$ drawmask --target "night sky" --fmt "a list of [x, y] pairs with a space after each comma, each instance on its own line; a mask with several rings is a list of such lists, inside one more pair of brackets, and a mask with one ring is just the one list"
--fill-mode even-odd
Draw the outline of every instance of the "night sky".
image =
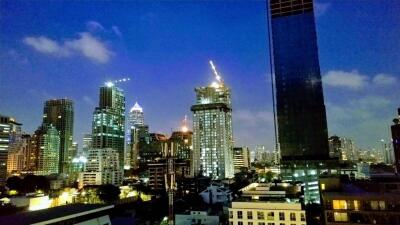
[[[184, 115], [191, 117], [190, 107], [195, 101], [194, 87], [210, 84], [214, 78], [207, 60], [213, 60], [227, 85], [232, 88], [233, 122], [235, 145], [253, 146], [264, 143], [271, 150], [273, 146], [273, 125], [269, 58], [268, 51], [265, 1], [208, 1], [202, 2], [186, 1], [138, 2], [64, 1], [0, 1], [0, 113], [14, 117], [23, 124], [23, 130], [31, 134], [41, 123], [43, 104], [46, 99], [67, 97], [75, 101], [75, 141], [81, 142], [83, 133], [90, 133], [92, 113], [98, 101], [99, 88], [105, 81], [128, 77], [131, 81], [118, 85], [125, 90], [127, 110], [137, 101], [144, 109], [146, 123], [150, 125], [150, 131], [168, 134], [179, 127]], [[389, 138], [389, 126], [400, 104], [400, 4], [398, 0], [322, 1], [316, 3], [317, 32], [327, 114], [329, 134], [353, 138], [361, 148], [378, 147], [378, 140]]]

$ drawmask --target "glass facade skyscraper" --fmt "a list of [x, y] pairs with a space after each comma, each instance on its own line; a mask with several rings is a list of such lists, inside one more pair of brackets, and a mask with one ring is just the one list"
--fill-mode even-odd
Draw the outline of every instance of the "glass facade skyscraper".
[[196, 103], [191, 108], [193, 115], [193, 154], [191, 162], [191, 173], [194, 177], [200, 173], [205, 176], [209, 176], [213, 179], [219, 179], [230, 178], [234, 176], [233, 157], [232, 114], [230, 89], [224, 83], [219, 81], [212, 84], [206, 87], [200, 87], [195, 89], [197, 97]]
[[125, 98], [122, 89], [115, 86], [115, 84], [108, 82], [106, 85], [100, 88], [100, 96], [99, 107], [96, 107], [93, 114], [92, 133], [92, 147], [101, 149], [104, 148], [111, 148], [117, 151], [119, 156], [119, 165], [123, 170], [124, 160], [125, 129]]
[[73, 105], [73, 101], [68, 99], [53, 99], [45, 102], [44, 106], [43, 115], [43, 126], [48, 127], [46, 126], [52, 125], [59, 131], [60, 135], [59, 163], [60, 173], [68, 173], [69, 166], [72, 162], [72, 160], [75, 156], [73, 152], [70, 151], [72, 146], [73, 140], [73, 120], [74, 114]]
[[304, 184], [305, 203], [320, 202], [318, 178], [321, 173], [331, 173], [330, 168], [337, 163], [329, 161], [329, 152], [326, 115], [318, 56], [316, 30], [312, 0], [270, 0], [269, 5], [271, 21], [270, 27], [275, 85], [276, 112], [278, 129], [278, 142], [276, 146], [280, 146], [281, 168], [282, 179], [287, 180], [300, 181]]
[[278, 128], [278, 136], [280, 147], [280, 153], [282, 160], [320, 160], [329, 159], [329, 154], [326, 115], [323, 94], [319, 63], [316, 32], [312, 0], [270, 0], [271, 28], [276, 91], [276, 105]]

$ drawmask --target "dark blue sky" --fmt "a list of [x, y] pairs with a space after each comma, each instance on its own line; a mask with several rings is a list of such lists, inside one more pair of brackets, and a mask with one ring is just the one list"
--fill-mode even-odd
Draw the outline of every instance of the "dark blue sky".
[[[152, 131], [170, 133], [171, 129], [177, 129], [185, 114], [191, 117], [190, 107], [195, 101], [194, 87], [208, 84], [214, 79], [207, 60], [212, 59], [226, 82], [232, 89], [234, 137], [237, 145], [248, 145], [265, 144], [271, 150], [273, 142], [272, 110], [266, 20], [266, 9], [264, 1], [165, 1], [161, 2], [133, 1], [112, 2], [66, 1], [0, 1], [0, 113], [12, 116], [24, 124], [23, 129], [32, 133], [41, 123], [43, 103], [46, 99], [66, 97], [75, 100], [75, 140], [81, 142], [82, 134], [90, 132], [92, 112], [98, 101], [98, 89], [105, 81], [129, 76], [132, 80], [119, 86], [125, 90], [128, 109], [137, 101], [144, 107], [146, 121]], [[399, 72], [400, 64], [400, 3], [393, 1], [321, 1], [316, 4], [318, 40], [328, 118], [329, 133], [353, 138], [360, 147], [375, 147], [380, 139], [388, 139], [391, 120], [400, 104]]]

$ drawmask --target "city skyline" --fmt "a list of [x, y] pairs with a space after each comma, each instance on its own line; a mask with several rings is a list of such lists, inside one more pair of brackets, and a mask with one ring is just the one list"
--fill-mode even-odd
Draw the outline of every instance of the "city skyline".
[[[100, 3], [100, 13], [91, 12], [72, 21], [63, 21], [73, 16], [73, 7], [80, 7], [89, 11], [89, 3], [68, 3], [62, 17], [56, 16], [57, 8], [49, 9], [57, 3], [51, 3], [35, 18], [33, 12], [43, 5], [39, 3], [2, 2], [3, 17], [0, 21], [1, 42], [6, 44], [1, 46], [0, 87], [6, 94], [0, 96], [0, 111], [22, 123], [24, 132], [32, 133], [40, 123], [43, 103], [48, 99], [68, 97], [76, 103], [74, 141], [81, 143], [84, 133], [90, 133], [92, 109], [97, 105], [98, 88], [106, 81], [128, 76], [132, 81], [119, 85], [126, 92], [126, 105], [128, 109], [138, 100], [143, 107], [151, 130], [171, 134], [170, 130], [178, 128], [183, 115], [189, 115], [195, 87], [208, 84], [214, 78], [207, 62], [212, 58], [232, 89], [233, 123], [235, 145], [246, 145], [252, 147], [263, 143], [269, 149], [273, 148], [272, 102], [269, 75], [265, 6], [263, 2], [240, 2], [233, 4], [218, 2], [169, 4], [165, 3], [133, 3], [127, 7], [138, 14], [125, 19], [128, 11], [116, 12], [118, 7]], [[379, 147], [379, 141], [383, 138], [389, 138], [389, 126], [398, 105], [399, 92], [394, 84], [399, 79], [396, 73], [400, 68], [400, 51], [396, 51], [398, 31], [392, 27], [398, 27], [399, 15], [393, 13], [400, 8], [394, 1], [388, 1], [382, 8], [376, 7], [378, 3], [347, 5], [336, 4], [331, 1], [318, 1], [317, 29], [320, 58], [327, 112], [329, 134], [352, 138], [361, 147]], [[109, 7], [114, 20], [101, 19], [100, 15]], [[367, 24], [379, 18], [382, 24], [379, 28], [372, 28]], [[166, 16], [172, 18], [167, 27], [157, 31], [165, 20]], [[171, 15], [182, 6], [188, 11], [175, 16]], [[90, 43], [96, 51], [81, 48], [83, 43]], [[351, 10], [357, 14], [357, 20], [349, 23]], [[188, 22], [178, 21], [179, 16], [188, 17]], [[19, 17], [18, 11], [23, 9], [27, 13]], [[46, 29], [42, 29], [41, 22], [47, 23]], [[189, 18], [191, 12], [199, 18]], [[372, 9], [381, 10], [369, 15]], [[378, 15], [388, 14], [384, 19]], [[342, 28], [344, 23], [350, 28]], [[331, 46], [332, 41], [339, 44]], [[188, 26], [194, 23], [199, 26]]]

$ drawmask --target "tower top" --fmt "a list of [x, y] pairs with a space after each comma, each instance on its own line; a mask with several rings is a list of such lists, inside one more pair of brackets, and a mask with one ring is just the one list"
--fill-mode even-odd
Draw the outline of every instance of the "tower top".
[[143, 112], [143, 108], [137, 103], [139, 102], [135, 102], [134, 106], [130, 109], [130, 112], [137, 111], [139, 112]]

